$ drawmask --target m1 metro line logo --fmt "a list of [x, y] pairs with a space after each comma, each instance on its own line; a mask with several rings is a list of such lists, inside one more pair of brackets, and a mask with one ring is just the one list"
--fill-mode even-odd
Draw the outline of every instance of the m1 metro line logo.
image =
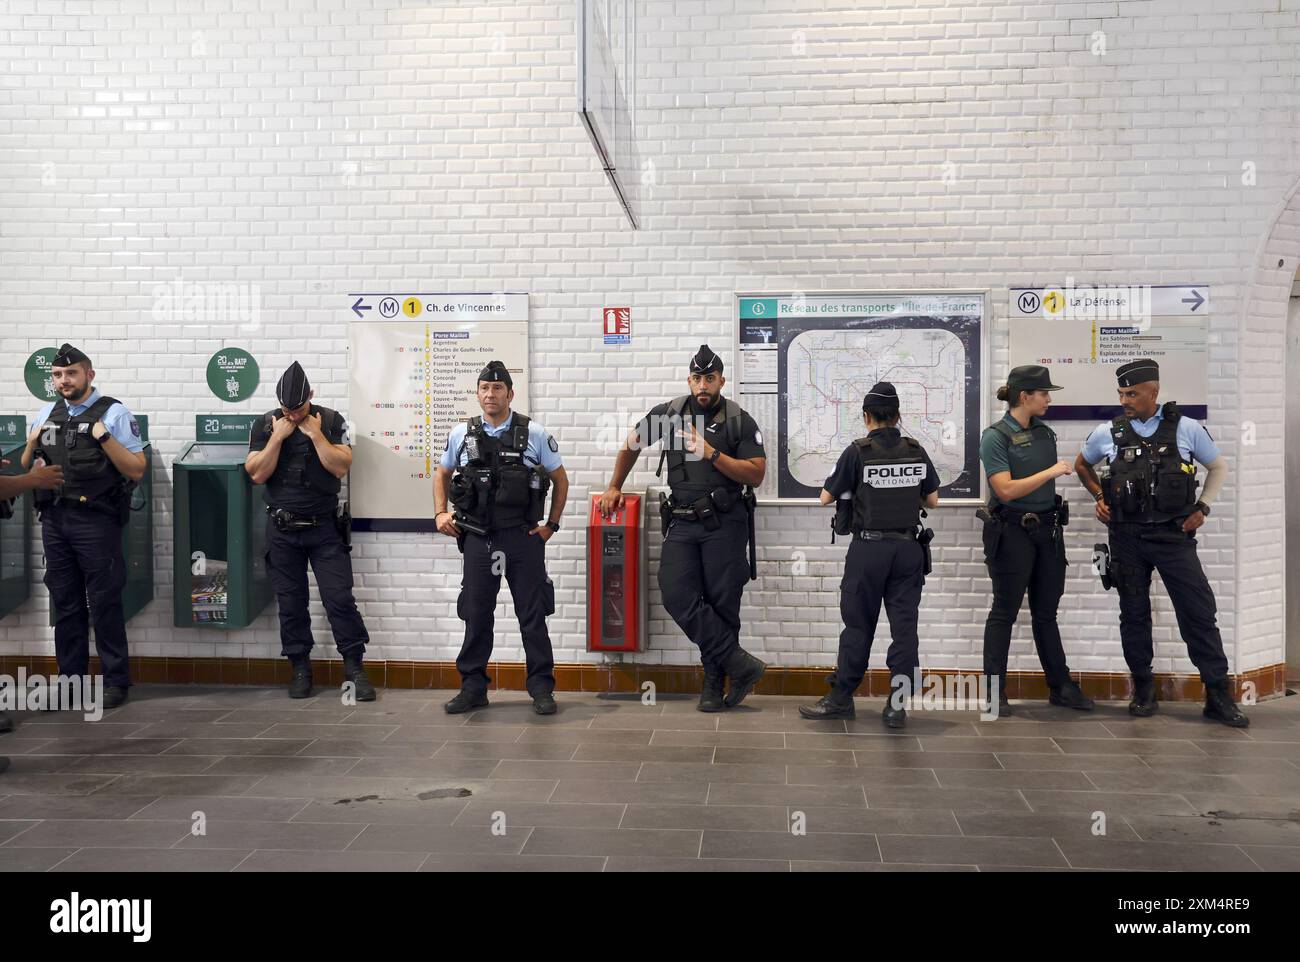
[[910, 463], [906, 464], [872, 464], [864, 466], [863, 483], [875, 488], [897, 488], [918, 486], [924, 478], [925, 468], [924, 463]]
[[82, 899], [75, 890], [68, 899], [56, 899], [51, 904], [50, 931], [56, 934], [130, 934], [134, 943], [150, 942], [152, 901], [148, 899]]

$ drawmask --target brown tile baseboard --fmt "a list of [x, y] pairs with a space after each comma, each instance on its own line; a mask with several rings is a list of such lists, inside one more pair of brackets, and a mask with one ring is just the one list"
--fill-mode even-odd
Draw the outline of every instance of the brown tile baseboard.
[[[231, 685], [278, 685], [290, 682], [290, 665], [285, 658], [195, 658], [143, 656], [130, 658], [132, 678], [137, 683]], [[628, 662], [605, 664], [560, 664], [555, 667], [557, 690], [596, 693], [635, 693], [647, 682], [652, 682], [659, 693], [699, 693], [703, 673], [699, 666], [646, 665]], [[460, 680], [454, 663], [366, 660], [367, 674], [377, 686], [408, 689], [459, 689]], [[832, 668], [784, 668], [771, 666], [755, 691], [760, 694], [817, 697], [826, 692], [826, 679]], [[1240, 699], [1245, 685], [1253, 685], [1255, 701], [1281, 696], [1286, 692], [1286, 664], [1278, 664], [1251, 670], [1233, 678], [1234, 696]], [[1129, 674], [1116, 672], [1082, 672], [1074, 676], [1088, 696], [1100, 700], [1123, 700], [1129, 697]], [[1205, 690], [1197, 675], [1157, 674], [1158, 698], [1167, 701], [1201, 701]], [[1013, 699], [1045, 700], [1048, 692], [1042, 673], [1014, 672], [1008, 673], [1008, 694]], [[48, 656], [0, 656], [0, 672], [13, 677], [21, 667], [29, 674], [57, 674], [55, 658]], [[500, 662], [488, 666], [495, 690], [525, 690], [526, 669], [522, 663]], [[862, 697], [885, 697], [889, 691], [889, 675], [885, 669], [871, 670], [856, 693]], [[342, 684], [342, 661], [318, 659], [312, 663], [317, 684]], [[973, 674], [969, 669], [927, 669], [924, 675], [945, 677]], [[91, 657], [91, 672], [99, 672], [98, 659]]]

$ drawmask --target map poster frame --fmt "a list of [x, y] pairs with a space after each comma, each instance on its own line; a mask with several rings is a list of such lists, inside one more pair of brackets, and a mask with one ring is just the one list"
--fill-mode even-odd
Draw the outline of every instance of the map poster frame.
[[515, 397], [510, 407], [527, 412], [530, 395], [530, 297], [526, 291], [404, 293], [395, 291], [349, 295], [343, 306], [348, 312], [348, 412], [354, 456], [349, 486], [354, 532], [435, 532], [432, 481], [451, 429], [480, 412], [476, 399], [477, 375], [490, 359], [502, 360], [513, 375]]
[[[821, 482], [814, 487], [794, 477], [789, 469], [788, 396], [786, 385], [789, 346], [798, 336], [813, 332], [915, 330], [941, 330], [960, 341], [965, 351], [963, 392], [960, 418], [955, 471], [940, 487], [940, 507], [981, 505], [987, 497], [987, 487], [978, 456], [979, 436], [989, 422], [990, 399], [985, 385], [990, 368], [992, 289], [955, 288], [904, 290], [737, 291], [733, 296], [732, 315], [736, 358], [734, 384], [730, 378], [727, 392], [758, 421], [760, 430], [767, 433], [768, 473], [757, 493], [761, 504], [816, 504]], [[833, 311], [823, 306], [853, 298], [880, 307], [885, 313], [871, 315]], [[908, 433], [909, 392], [900, 383], [904, 433]], [[861, 397], [871, 386], [868, 382], [857, 397], [845, 401], [852, 409], [852, 417], [860, 419]], [[759, 317], [760, 308], [773, 318], [769, 326]], [[798, 313], [783, 315], [783, 310], [798, 308]], [[854, 431], [853, 437], [863, 436], [865, 429]]]

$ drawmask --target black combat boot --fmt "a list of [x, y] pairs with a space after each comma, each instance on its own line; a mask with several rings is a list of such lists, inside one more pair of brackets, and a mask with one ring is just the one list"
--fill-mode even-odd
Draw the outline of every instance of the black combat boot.
[[[998, 717], [1014, 715], [1014, 709], [1010, 702], [1007, 694], [1005, 676], [985, 676], [987, 692], [991, 693], [996, 685], [998, 702], [997, 713]], [[991, 700], [986, 693], [980, 708], [985, 712], [992, 712]]]
[[730, 680], [730, 688], [723, 702], [728, 707], [737, 707], [757, 684], [766, 670], [766, 665], [737, 645], [723, 666], [726, 675]]
[[127, 701], [129, 689], [123, 686], [106, 686], [104, 690], [102, 706], [104, 710], [111, 710], [119, 707]]
[[344, 656], [344, 671], [345, 681], [353, 682], [357, 701], [374, 701], [376, 697], [376, 690], [368, 678], [363, 667], [361, 654]]
[[720, 669], [705, 666], [703, 684], [697, 709], [702, 712], [718, 712], [724, 709], [724, 696], [725, 676]]
[[906, 710], [900, 705], [896, 706], [892, 698], [887, 700], [882, 713], [882, 719], [885, 727], [895, 730], [900, 730], [906, 727]]
[[1132, 675], [1133, 695], [1128, 707], [1129, 714], [1138, 717], [1149, 717], [1155, 714], [1157, 710], [1157, 700], [1154, 679], [1151, 675], [1144, 678]]
[[290, 656], [293, 675], [289, 687], [289, 696], [295, 699], [308, 698], [312, 693], [313, 677], [310, 659], [308, 655]]
[[1206, 686], [1206, 702], [1203, 712], [1204, 717], [1218, 721], [1230, 727], [1239, 728], [1249, 727], [1249, 719], [1239, 709], [1233, 699], [1226, 680]]
[[1095, 702], [1084, 694], [1078, 684], [1071, 680], [1068, 680], [1058, 687], [1049, 689], [1049, 704], [1085, 711], [1095, 710]]
[[444, 710], [449, 714], [457, 714], [464, 713], [477, 708], [487, 707], [489, 703], [485, 692], [475, 693], [462, 689], [455, 697], [444, 704]]
[[11, 716], [4, 712], [0, 711], [0, 734], [7, 733], [14, 731], [15, 726]]
[[533, 700], [533, 708], [536, 714], [541, 715], [551, 715], [556, 714], [558, 708], [552, 693], [550, 692], [541, 692], [532, 696]]
[[812, 705], [800, 705], [798, 710], [801, 717], [813, 720], [845, 718], [843, 719], [855, 719], [855, 707], [852, 697], [833, 690]]

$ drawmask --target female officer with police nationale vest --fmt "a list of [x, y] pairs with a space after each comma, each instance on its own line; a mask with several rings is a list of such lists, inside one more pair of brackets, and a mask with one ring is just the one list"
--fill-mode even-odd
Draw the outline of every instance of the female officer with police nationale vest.
[[882, 603], [889, 618], [892, 643], [886, 655], [892, 690], [882, 715], [886, 727], [897, 729], [905, 727], [906, 715], [903, 706], [919, 664], [918, 613], [924, 579], [929, 570], [929, 541], [933, 534], [921, 526], [922, 507], [937, 507], [939, 478], [923, 446], [898, 431], [899, 399], [894, 385], [881, 381], [864, 397], [863, 410], [868, 434], [847, 446], [820, 494], [821, 504], [837, 503], [835, 532], [852, 535], [841, 586], [840, 606], [844, 625], [840, 638], [836, 672], [831, 678], [831, 691], [812, 706], [799, 706], [801, 716], [811, 719], [854, 718], [853, 695], [867, 671], [870, 651]]
[[1012, 629], [1027, 589], [1034, 642], [1047, 680], [1050, 703], [1081, 710], [1093, 710], [1094, 704], [1071, 678], [1056, 621], [1058, 604], [1064, 590], [1066, 563], [1063, 528], [1068, 522], [1068, 508], [1055, 492], [1055, 479], [1071, 473], [1072, 466], [1058, 459], [1055, 434], [1042, 419], [1051, 404], [1050, 392], [1061, 388], [1051, 383], [1048, 369], [1037, 364], [1014, 368], [996, 395], [1009, 406], [1003, 418], [982, 432], [979, 453], [990, 487], [989, 505], [978, 513], [984, 521], [984, 552], [993, 585], [993, 602], [986, 621], [983, 650], [984, 670], [989, 688], [988, 709], [999, 714], [1012, 714], [1006, 691], [1006, 673]]

